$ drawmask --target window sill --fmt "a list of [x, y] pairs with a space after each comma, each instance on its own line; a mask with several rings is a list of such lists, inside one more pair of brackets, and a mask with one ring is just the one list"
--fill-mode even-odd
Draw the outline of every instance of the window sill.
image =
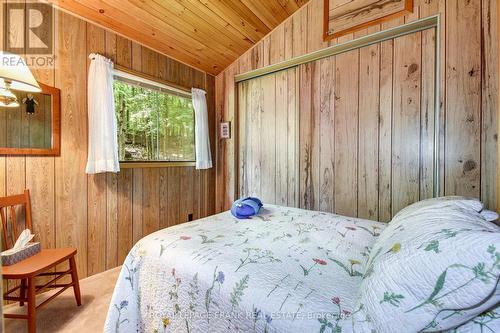
[[145, 161], [147, 162], [120, 162], [120, 168], [122, 169], [139, 168], [158, 168], [181, 167], [194, 167], [196, 166], [196, 162], [177, 161], [169, 161], [161, 162], [149, 161], [151, 162]]

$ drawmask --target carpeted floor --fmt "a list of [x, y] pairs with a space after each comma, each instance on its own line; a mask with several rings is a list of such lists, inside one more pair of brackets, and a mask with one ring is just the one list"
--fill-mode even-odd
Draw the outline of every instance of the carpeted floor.
[[[47, 305], [41, 308], [37, 312], [37, 333], [68, 333], [83, 332], [87, 333], [102, 332], [109, 304], [116, 281], [120, 271], [120, 267], [93, 276], [80, 281], [82, 297], [82, 305], [77, 308], [72, 289], [67, 290], [53, 300]], [[27, 332], [26, 320], [17, 320], [5, 319], [5, 333], [18, 333]], [[26, 306], [20, 308], [18, 304], [14, 306], [9, 306], [4, 309], [4, 312], [11, 313], [22, 313], [26, 310]], [[42, 301], [51, 293], [48, 293], [38, 296], [37, 303]]]

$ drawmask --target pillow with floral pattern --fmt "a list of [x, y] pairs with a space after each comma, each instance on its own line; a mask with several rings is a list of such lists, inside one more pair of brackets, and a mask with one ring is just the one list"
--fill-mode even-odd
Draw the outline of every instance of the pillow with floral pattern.
[[362, 309], [371, 319], [376, 331], [383, 332], [420, 331], [440, 331], [454, 328], [466, 322], [500, 302], [500, 295], [497, 290], [500, 273], [500, 228], [482, 217], [479, 212], [456, 205], [428, 205], [413, 212], [396, 217], [381, 234], [372, 248], [361, 285], [358, 291], [357, 307]]
[[485, 312], [462, 325], [456, 328], [449, 331], [448, 333], [461, 333], [484, 332], [500, 332], [500, 306], [497, 307]]

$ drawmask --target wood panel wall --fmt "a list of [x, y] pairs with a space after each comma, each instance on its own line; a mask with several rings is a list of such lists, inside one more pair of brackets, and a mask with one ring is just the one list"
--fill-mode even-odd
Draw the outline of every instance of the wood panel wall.
[[239, 150], [240, 162], [240, 175], [239, 190], [242, 196], [257, 196], [266, 202], [289, 206], [297, 206], [299, 201], [299, 184], [296, 180], [298, 179], [299, 135], [298, 131], [299, 117], [296, 97], [298, 90], [297, 82], [298, 76], [298, 70], [294, 68], [289, 70], [243, 82], [239, 85], [238, 94], [240, 117], [239, 126], [240, 146]]
[[191, 167], [124, 169], [118, 174], [85, 175], [87, 153], [87, 73], [89, 62], [88, 55], [93, 52], [102, 54], [112, 59], [118, 64], [156, 77], [165, 81], [188, 88], [195, 87], [207, 90], [209, 117], [212, 139], [212, 150], [215, 151], [215, 120], [214, 77], [185, 65], [108, 31], [56, 9], [56, 26], [54, 30], [56, 62], [54, 69], [33, 69], [36, 78], [41, 82], [61, 89], [62, 120], [61, 129], [61, 155], [57, 157], [0, 156], [0, 196], [20, 193], [26, 188], [30, 189], [32, 197], [34, 231], [45, 248], [72, 246], [78, 249], [77, 263], [80, 277], [86, 277], [120, 265], [134, 243], [142, 237], [159, 229], [187, 221], [190, 213], [194, 219], [214, 214], [215, 169], [200, 172]]
[[[429, 45], [426, 59], [422, 58], [422, 39], [426, 33], [432, 38], [434, 34], [433, 30], [417, 33], [299, 66], [295, 68], [243, 82], [238, 85], [240, 149], [239, 192], [241, 196], [258, 196], [268, 203], [325, 211], [377, 220], [388, 221], [394, 213], [410, 203], [433, 195], [432, 165], [434, 132], [434, 66], [428, 66], [423, 63], [434, 64], [434, 44]], [[380, 172], [380, 165], [386, 168], [387, 175]], [[429, 85], [429, 94], [420, 94]], [[379, 66], [390, 61], [391, 66]]]
[[[432, 147], [434, 85], [430, 84], [434, 59], [434, 32], [428, 31], [395, 41], [337, 56], [334, 60], [324, 60], [299, 67], [295, 90], [287, 90], [297, 100], [299, 119], [299, 144], [298, 201], [287, 201], [298, 206], [386, 220], [405, 204], [432, 195], [432, 155], [427, 154]], [[323, 0], [312, 0], [224, 71], [216, 77], [216, 109], [218, 119], [237, 122], [250, 117], [236, 111], [234, 75], [318, 50], [334, 44], [435, 14], [441, 15], [441, 57], [440, 77], [441, 115], [440, 128], [441, 194], [477, 196], [491, 209], [496, 210], [498, 101], [498, 2], [486, 0], [415, 0], [414, 13], [325, 43], [321, 37]], [[216, 211], [227, 209], [237, 192], [235, 143], [244, 148], [245, 142], [236, 142], [234, 135], [231, 140], [218, 140], [217, 191]], [[338, 155], [338, 147], [356, 147], [356, 152]], [[407, 124], [405, 131], [395, 129], [391, 124], [395, 121]], [[419, 141], [419, 149], [408, 150], [407, 143]], [[242, 91], [257, 83], [248, 82], [241, 86]], [[343, 95], [331, 94], [332, 86]], [[239, 171], [249, 163], [243, 159]], [[278, 94], [280, 88], [276, 87], [270, 94]], [[332, 109], [338, 116], [331, 120]], [[285, 124], [277, 122], [276, 129]], [[349, 112], [340, 112], [344, 107]]]

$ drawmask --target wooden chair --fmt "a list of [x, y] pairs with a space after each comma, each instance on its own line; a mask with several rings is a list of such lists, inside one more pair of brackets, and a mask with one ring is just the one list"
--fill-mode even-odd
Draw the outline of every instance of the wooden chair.
[[[81, 306], [81, 297], [75, 260], [75, 256], [78, 251], [74, 248], [62, 248], [60, 249], [44, 249], [37, 254], [13, 265], [2, 267], [3, 280], [20, 280], [20, 285], [12, 288], [4, 293], [3, 299], [7, 301], [19, 301], [21, 307], [27, 302], [27, 315], [9, 314], [4, 314], [5, 318], [20, 319], [24, 319], [28, 321], [28, 333], [36, 333], [36, 309], [45, 305], [67, 289], [73, 287], [77, 305]], [[16, 220], [16, 206], [24, 206], [25, 210], [25, 228], [32, 230], [31, 204], [30, 199], [29, 190], [25, 190], [23, 194], [0, 198], [0, 213], [3, 229], [3, 250], [12, 248], [21, 231]], [[60, 288], [57, 292], [37, 306], [36, 303], [36, 294], [53, 288]], [[60, 271], [48, 271], [67, 260], [69, 261], [69, 269]], [[52, 276], [54, 277], [40, 285], [36, 285], [35, 277]], [[71, 283], [56, 283], [62, 278], [67, 275], [71, 275]], [[19, 296], [10, 295], [19, 289]]]

